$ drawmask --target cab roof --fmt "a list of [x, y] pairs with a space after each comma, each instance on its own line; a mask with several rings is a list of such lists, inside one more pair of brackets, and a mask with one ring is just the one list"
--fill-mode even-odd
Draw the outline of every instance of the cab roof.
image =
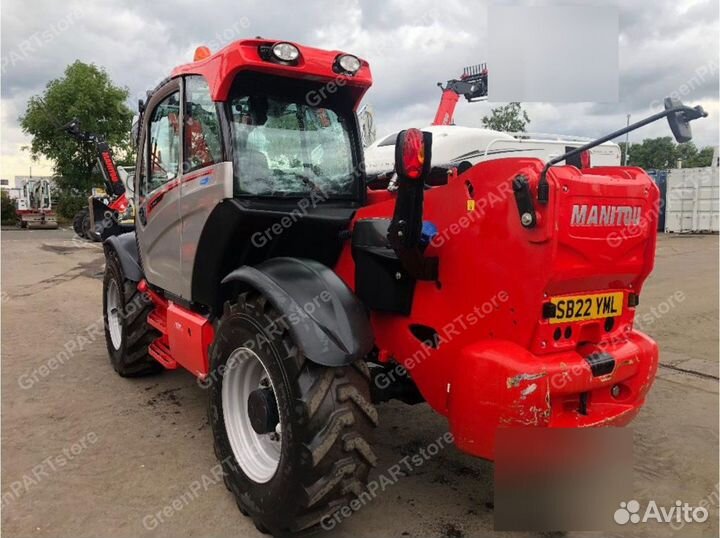
[[[172, 78], [183, 75], [202, 75], [207, 80], [213, 101], [225, 101], [236, 74], [241, 71], [249, 71], [328, 83], [328, 92], [333, 93], [340, 87], [349, 87], [356, 96], [356, 104], [373, 82], [368, 62], [360, 58], [361, 68], [352, 76], [336, 72], [334, 68], [335, 61], [342, 51], [331, 51], [309, 47], [286, 41], [257, 38], [235, 41], [204, 59], [176, 67], [172, 72]], [[295, 64], [291, 65], [264, 58], [261, 54], [261, 49], [269, 48], [280, 42], [293, 44], [299, 50], [300, 54]], [[331, 90], [330, 83], [334, 83], [335, 87]]]

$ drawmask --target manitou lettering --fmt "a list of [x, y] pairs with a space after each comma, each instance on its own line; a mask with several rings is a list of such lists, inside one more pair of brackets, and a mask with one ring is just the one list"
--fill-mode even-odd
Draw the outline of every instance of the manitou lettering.
[[641, 207], [637, 206], [593, 205], [579, 204], [574, 204], [572, 210], [570, 226], [624, 226], [639, 225], [641, 218]]
[[102, 158], [106, 165], [108, 172], [110, 176], [110, 180], [114, 183], [116, 183], [119, 181], [119, 177], [113, 161], [111, 156], [109, 152], [106, 151], [102, 153]]

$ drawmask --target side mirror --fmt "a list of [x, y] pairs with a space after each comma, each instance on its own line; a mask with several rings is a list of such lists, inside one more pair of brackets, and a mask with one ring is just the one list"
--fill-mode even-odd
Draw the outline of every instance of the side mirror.
[[692, 138], [691, 128], [689, 122], [696, 119], [707, 117], [708, 113], [699, 105], [694, 107], [685, 106], [680, 100], [668, 97], [664, 100], [665, 110], [673, 110], [673, 112], [668, 113], [667, 117], [670, 128], [677, 142], [682, 143], [689, 142]]
[[[674, 137], [678, 143], [682, 143], [689, 142], [692, 138], [692, 133], [688, 118], [686, 116], [684, 111], [681, 110], [670, 113], [667, 117], [669, 125]], [[665, 110], [668, 110], [682, 106], [682, 102], [678, 99], [666, 97], [664, 101]]]
[[132, 125], [131, 130], [131, 140], [136, 149], [139, 143], [139, 121], [135, 121]]

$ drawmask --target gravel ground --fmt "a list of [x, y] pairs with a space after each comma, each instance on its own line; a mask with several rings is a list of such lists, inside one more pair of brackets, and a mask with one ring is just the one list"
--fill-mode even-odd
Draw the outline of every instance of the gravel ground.
[[[213, 474], [216, 463], [206, 417], [206, 395], [189, 374], [179, 370], [135, 381], [117, 377], [110, 367], [102, 335], [101, 290], [103, 259], [100, 246], [73, 240], [71, 231], [6, 231], [2, 235], [2, 526], [6, 536], [96, 537], [101, 536], [261, 536], [235, 506], [231, 496]], [[662, 365], [645, 407], [632, 425], [635, 442], [635, 491], [638, 498], [670, 506], [677, 498], [696, 505], [707, 498], [711, 509], [710, 521], [674, 531], [670, 526], [652, 523], [629, 526], [623, 536], [718, 536], [718, 236], [665, 236], [659, 240], [656, 268], [642, 295], [643, 329], [660, 343]], [[451, 446], [388, 488], [327, 536], [428, 536], [469, 537], [493, 535], [492, 464], [463, 455]], [[381, 406], [376, 448], [381, 461], [375, 475], [446, 433], [446, 422], [423, 405], [411, 407], [393, 403]], [[505, 536], [530, 536], [522, 533], [501, 533]]]

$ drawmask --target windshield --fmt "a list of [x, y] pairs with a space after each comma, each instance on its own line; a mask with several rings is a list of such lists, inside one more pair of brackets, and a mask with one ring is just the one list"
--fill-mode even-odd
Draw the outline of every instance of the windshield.
[[234, 153], [235, 189], [237, 194], [265, 196], [304, 196], [315, 191], [321, 191], [326, 197], [351, 195], [353, 191], [353, 157], [351, 141], [345, 119], [330, 109], [310, 105], [300, 98], [282, 98], [263, 95], [247, 95], [234, 98], [231, 102]]

